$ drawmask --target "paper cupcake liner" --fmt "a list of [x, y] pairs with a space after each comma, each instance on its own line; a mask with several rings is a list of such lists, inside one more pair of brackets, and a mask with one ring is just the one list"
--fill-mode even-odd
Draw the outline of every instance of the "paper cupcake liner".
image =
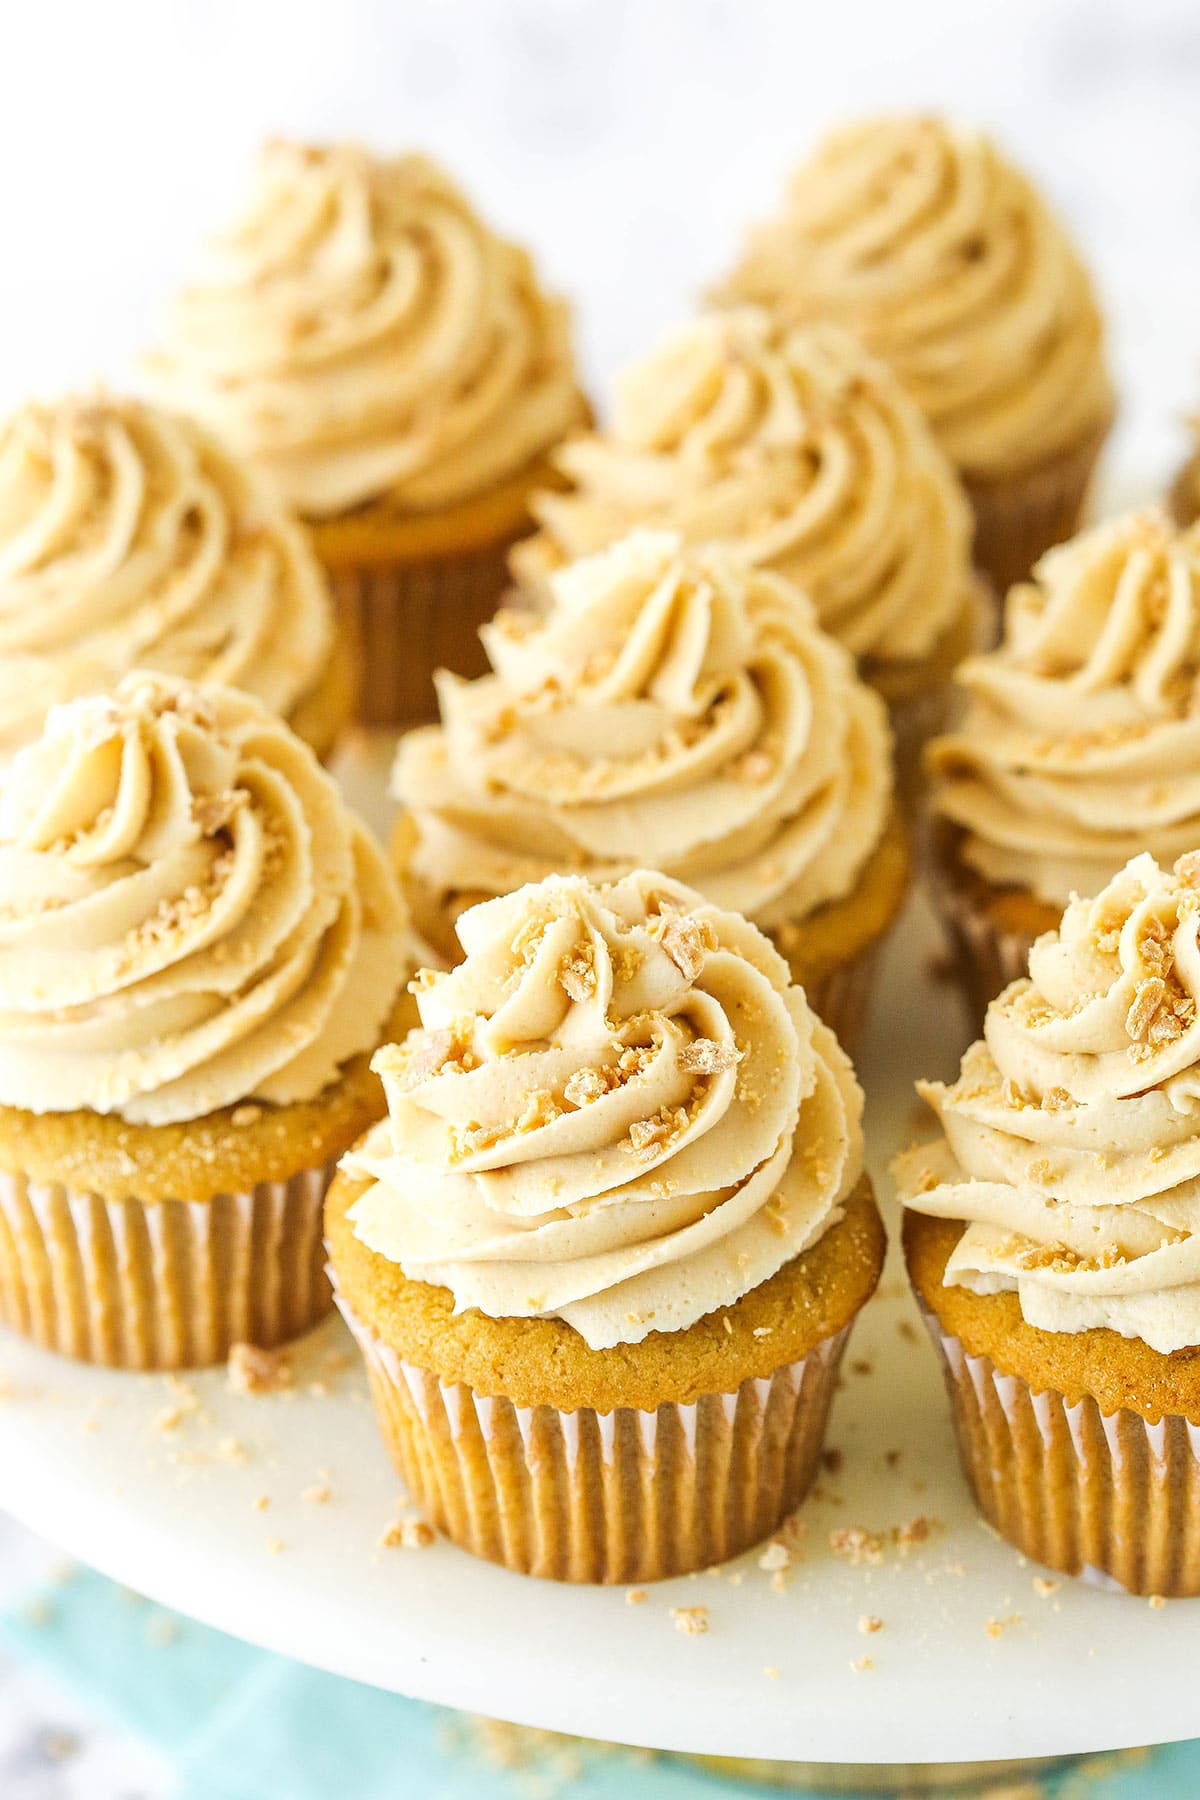
[[572, 1582], [637, 1583], [683, 1574], [733, 1557], [769, 1535], [802, 1500], [816, 1472], [839, 1362], [850, 1326], [818, 1344], [805, 1359], [727, 1394], [706, 1395], [691, 1405], [665, 1404], [651, 1412], [622, 1407], [610, 1413], [517, 1407], [504, 1398], [488, 1398], [407, 1363], [358, 1319], [340, 1295], [336, 1301], [362, 1350], [383, 1439], [414, 1500], [446, 1535], [472, 1553], [526, 1574]]
[[506, 539], [480, 550], [419, 562], [341, 567], [330, 573], [337, 612], [355, 647], [360, 674], [357, 715], [362, 724], [377, 727], [405, 727], [437, 719], [433, 672], [442, 666], [470, 678], [486, 673], [487, 663], [477, 632], [491, 617], [508, 585], [507, 558], [511, 540]]
[[963, 480], [975, 517], [973, 556], [976, 567], [987, 577], [1001, 608], [1009, 587], [1025, 578], [1044, 551], [1075, 534], [1080, 524], [1092, 475], [1109, 427], [1109, 422], [1074, 451], [1065, 454], [1019, 478], [1004, 482], [977, 482], [964, 473]]
[[923, 859], [935, 905], [946, 932], [956, 975], [968, 1009], [970, 1027], [976, 1036], [981, 1035], [988, 1005], [1012, 982], [1027, 975], [1029, 952], [1042, 931], [1013, 929], [1001, 925], [994, 912], [981, 902], [975, 889], [959, 873], [953, 846], [940, 831], [940, 821], [933, 819], [923, 847]]
[[337, 1163], [203, 1202], [108, 1200], [0, 1170], [0, 1321], [52, 1350], [97, 1364], [127, 1369], [164, 1370], [199, 1367], [222, 1361], [238, 1341], [271, 1348], [302, 1334], [328, 1312], [332, 1303], [322, 1242], [322, 1204]]
[[1200, 449], [1196, 449], [1188, 458], [1178, 471], [1168, 491], [1167, 506], [1176, 524], [1183, 528], [1192, 525], [1200, 514]]
[[982, 1514], [1002, 1536], [1035, 1562], [1130, 1593], [1179, 1597], [1200, 1594], [1200, 1427], [1177, 1415], [1152, 1423], [1124, 1408], [1105, 1415], [1091, 1396], [1072, 1403], [1053, 1390], [1035, 1394], [1025, 1380], [1002, 1372], [986, 1357], [971, 1354], [926, 1311], [925, 1322], [944, 1367], [964, 1470]]
[[861, 1042], [865, 1029], [876, 972], [884, 939], [878, 939], [845, 963], [812, 980], [805, 980], [803, 966], [798, 961], [791, 965], [794, 978], [804, 988], [807, 999], [815, 1012], [834, 1033], [842, 1047], [852, 1057]]

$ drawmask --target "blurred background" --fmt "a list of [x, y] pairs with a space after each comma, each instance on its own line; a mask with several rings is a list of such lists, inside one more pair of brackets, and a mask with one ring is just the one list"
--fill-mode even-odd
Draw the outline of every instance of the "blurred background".
[[[788, 167], [825, 126], [846, 114], [896, 106], [950, 110], [990, 128], [1056, 199], [1099, 277], [1110, 319], [1123, 414], [1112, 457], [1124, 487], [1151, 492], [1183, 450], [1182, 417], [1200, 402], [1200, 11], [1191, 0], [904, 0], [429, 0], [219, 0], [54, 4], [6, 8], [0, 67], [0, 167], [4, 169], [0, 407], [98, 377], [119, 385], [205, 231], [229, 215], [256, 144], [266, 133], [361, 137], [383, 148], [421, 147], [448, 163], [490, 221], [534, 248], [544, 269], [573, 299], [586, 366], [602, 400], [609, 374], [691, 306], [705, 282], [728, 262], [745, 223], [773, 207]], [[0, 1653], [0, 1800], [133, 1800], [170, 1791], [168, 1768], [129, 1735], [101, 1724], [16, 1653]], [[0, 1520], [0, 1605], [53, 1569], [54, 1553]], [[455, 1785], [454, 1794], [523, 1791], [497, 1773], [487, 1789]]]

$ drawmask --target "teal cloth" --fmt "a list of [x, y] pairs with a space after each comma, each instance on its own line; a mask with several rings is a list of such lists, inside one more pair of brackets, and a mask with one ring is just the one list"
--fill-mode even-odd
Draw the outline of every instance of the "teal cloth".
[[[0, 1619], [0, 1632], [18, 1654], [37, 1660], [93, 1705], [168, 1754], [180, 1774], [179, 1800], [528, 1800], [532, 1793], [568, 1800], [762, 1800], [767, 1790], [717, 1778], [666, 1758], [652, 1759], [563, 1740], [532, 1748], [530, 1763], [509, 1771], [485, 1754], [478, 1731], [454, 1714], [309, 1669], [153, 1606], [96, 1574], [81, 1570]], [[1080, 1767], [1045, 1782], [1046, 1800], [1193, 1800], [1200, 1791], [1200, 1741], [1156, 1750], [1140, 1760]]]

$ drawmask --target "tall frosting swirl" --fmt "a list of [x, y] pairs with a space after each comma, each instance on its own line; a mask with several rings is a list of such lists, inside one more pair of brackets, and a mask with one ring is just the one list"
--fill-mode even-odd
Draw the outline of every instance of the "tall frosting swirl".
[[959, 730], [931, 744], [927, 761], [936, 780], [933, 807], [963, 830], [963, 858], [991, 883], [1026, 888], [1048, 903], [1063, 905], [1073, 892], [1094, 893], [1126, 860], [1145, 847], [1167, 864], [1200, 842], [1200, 528], [1176, 533], [1160, 511], [1136, 512], [1081, 535], [1041, 558], [1033, 582], [1015, 587], [1008, 598], [1004, 642], [997, 651], [965, 661], [956, 676], [970, 698]]
[[601, 548], [636, 524], [679, 531], [692, 544], [707, 544], [793, 579], [811, 595], [823, 626], [857, 655], [888, 663], [924, 657], [961, 615], [971, 595], [969, 512], [962, 491], [921, 417], [889, 371], [833, 326], [778, 331], [762, 311], [703, 316], [676, 330], [619, 380], [612, 429], [568, 440], [555, 459], [574, 491], [540, 496], [534, 508], [544, 530], [512, 554], [517, 578], [535, 583], [557, 564]]
[[954, 1085], [921, 1084], [921, 1091], [939, 1117], [943, 1135], [936, 1144], [907, 1151], [896, 1166], [903, 1199], [919, 1211], [966, 1222], [967, 1228], [949, 1259], [945, 1280], [981, 1292], [1016, 1290], [1025, 1320], [1043, 1329], [1068, 1332], [1107, 1327], [1169, 1353], [1200, 1341], [1200, 854], [1194, 850], [1166, 872], [1146, 852], [1133, 860], [1092, 900], [1073, 899], [1057, 931], [1040, 938], [1030, 954], [1029, 979], [1015, 982], [988, 1008], [984, 1040], [968, 1051]]
[[50, 706], [110, 688], [130, 669], [146, 668], [242, 688], [285, 716], [310, 696], [325, 670], [332, 646], [332, 613], [324, 578], [303, 533], [261, 483], [198, 425], [132, 400], [99, 395], [25, 406], [0, 426], [0, 759], [35, 737]]
[[85, 1109], [151, 1125], [194, 1119], [243, 1100], [282, 1104], [315, 1098], [350, 1058], [375, 1046], [405, 974], [402, 904], [380, 853], [307, 748], [258, 703], [238, 693], [136, 672], [112, 696], [81, 699], [51, 712], [41, 739], [18, 753], [0, 791], [0, 1104], [43, 1113]]
[[834, 317], [891, 364], [924, 411], [951, 460], [968, 475], [983, 479], [1010, 476], [1074, 447], [1105, 427], [1113, 408], [1101, 323], [1090, 280], [1063, 226], [1032, 186], [983, 134], [930, 116], [870, 118], [834, 132], [795, 170], [780, 214], [757, 229], [720, 297], [731, 303], [757, 302], [791, 322]]
[[274, 140], [261, 153], [255, 185], [243, 215], [213, 246], [197, 283], [178, 298], [169, 319], [165, 346], [146, 359], [146, 379], [169, 404], [208, 420], [222, 437], [268, 473], [286, 499], [305, 515], [323, 517], [384, 496], [405, 510], [436, 509], [472, 496], [526, 467], [579, 420], [580, 411], [565, 304], [543, 293], [528, 254], [492, 233], [451, 180], [422, 156], [380, 159], [352, 143], [317, 148]]
[[422, 1026], [374, 1059], [388, 1094], [389, 1116], [349, 1159], [350, 1172], [372, 1180], [349, 1214], [359, 1240], [415, 1278], [451, 1289], [458, 1309], [476, 1308], [493, 1317], [559, 1316], [595, 1349], [639, 1341], [652, 1331], [680, 1331], [768, 1278], [833, 1225], [862, 1170], [861, 1091], [832, 1033], [814, 1016], [777, 953], [753, 926], [661, 876], [640, 871], [609, 887], [594, 887], [579, 877], [556, 877], [473, 908], [458, 921], [465, 962], [448, 974], [425, 973], [415, 985]]
[[438, 902], [463, 893], [499, 894], [567, 867], [610, 881], [651, 859], [669, 875], [696, 885], [717, 905], [746, 913], [768, 929], [851, 892], [882, 835], [892, 803], [890, 736], [883, 702], [856, 677], [849, 654], [819, 629], [807, 599], [787, 581], [710, 553], [685, 551], [677, 535], [640, 531], [552, 576], [548, 612], [503, 612], [482, 633], [494, 673], [471, 682], [443, 672], [437, 678], [442, 723], [410, 734], [401, 743], [393, 787], [416, 823], [409, 873]]

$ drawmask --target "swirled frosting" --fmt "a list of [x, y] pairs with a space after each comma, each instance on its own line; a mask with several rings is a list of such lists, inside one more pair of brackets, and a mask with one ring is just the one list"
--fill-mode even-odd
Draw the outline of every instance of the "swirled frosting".
[[931, 422], [939, 441], [957, 467], [981, 480], [1010, 476], [1074, 447], [1105, 426], [1114, 408], [1099, 316], [1090, 280], [1064, 228], [1037, 192], [982, 133], [922, 115], [872, 118], [832, 133], [794, 173], [780, 215], [758, 228], [720, 297], [731, 303], [760, 302], [790, 322], [834, 317], [892, 365]]
[[132, 400], [100, 396], [25, 406], [0, 427], [0, 759], [35, 737], [50, 706], [113, 687], [125, 672], [141, 667], [242, 688], [285, 716], [311, 694], [324, 671], [332, 646], [332, 614], [324, 578], [304, 535], [255, 476], [235, 461], [200, 426]]
[[165, 346], [146, 359], [146, 379], [165, 402], [209, 421], [222, 437], [268, 473], [289, 503], [308, 516], [326, 517], [385, 495], [401, 509], [434, 510], [475, 495], [527, 466], [577, 422], [581, 412], [564, 303], [543, 293], [528, 254], [492, 233], [451, 180], [422, 156], [380, 159], [352, 144], [313, 147], [273, 140], [261, 153], [254, 189], [244, 214], [214, 245], [197, 283], [179, 297], [169, 319]]
[[533, 508], [544, 530], [512, 554], [517, 578], [535, 584], [560, 562], [593, 552], [636, 525], [677, 530], [690, 544], [706, 544], [789, 577], [811, 595], [823, 626], [857, 655], [885, 662], [923, 658], [961, 615], [970, 597], [970, 516], [962, 490], [919, 414], [887, 369], [831, 325], [779, 332], [763, 312], [751, 310], [700, 317], [677, 330], [619, 380], [612, 430], [568, 440], [555, 459], [574, 491], [540, 495]]
[[996, 652], [967, 660], [955, 676], [970, 696], [960, 729], [929, 746], [935, 809], [963, 830], [962, 856], [991, 883], [1025, 888], [1051, 904], [1063, 905], [1073, 892], [1095, 893], [1122, 863], [1145, 847], [1166, 864], [1200, 843], [1200, 529], [1176, 533], [1161, 512], [1143, 510], [1097, 528], [1046, 554], [1036, 568], [1034, 582], [1013, 588], [1007, 603], [1005, 641]]
[[0, 791], [0, 1104], [43, 1113], [86, 1109], [149, 1125], [194, 1119], [244, 1100], [283, 1104], [315, 1098], [350, 1058], [375, 1046], [404, 976], [407, 956], [401, 902], [380, 853], [307, 748], [258, 703], [238, 693], [135, 672], [110, 697], [85, 698], [52, 711], [41, 738], [17, 754]]
[[659, 875], [639, 871], [612, 886], [594, 887], [580, 877], [557, 877], [474, 907], [458, 921], [465, 961], [450, 973], [417, 978], [421, 1027], [374, 1059], [388, 1094], [389, 1115], [346, 1166], [372, 1181], [349, 1213], [358, 1239], [416, 1279], [450, 1288], [458, 1310], [475, 1308], [493, 1317], [559, 1316], [594, 1349], [639, 1341], [652, 1331], [680, 1331], [767, 1279], [831, 1227], [862, 1172], [861, 1091], [834, 1036], [812, 1013], [780, 957], [753, 926]]
[[1167, 872], [1147, 853], [1134, 858], [1093, 900], [1073, 899], [1057, 931], [1039, 939], [1030, 955], [1029, 978], [1012, 984], [988, 1009], [984, 1039], [968, 1051], [954, 1085], [922, 1084], [920, 1090], [938, 1115], [943, 1135], [934, 1145], [908, 1150], [896, 1165], [901, 1194], [908, 1207], [968, 1224], [948, 1263], [945, 1281], [981, 1292], [1016, 1290], [1025, 1320], [1045, 1330], [1068, 1332], [1107, 1327], [1168, 1353], [1200, 1342], [1200, 852], [1192, 851]]
[[494, 673], [470, 682], [443, 671], [437, 678], [442, 723], [410, 734], [401, 743], [393, 787], [417, 825], [410, 872], [439, 901], [466, 892], [499, 894], [567, 867], [610, 881], [650, 860], [670, 875], [698, 886], [714, 904], [746, 913], [768, 929], [851, 892], [882, 835], [892, 801], [890, 735], [883, 702], [857, 678], [849, 654], [819, 629], [806, 597], [780, 577], [684, 547], [676, 534], [639, 531], [551, 577], [549, 612], [502, 612], [482, 633]]

